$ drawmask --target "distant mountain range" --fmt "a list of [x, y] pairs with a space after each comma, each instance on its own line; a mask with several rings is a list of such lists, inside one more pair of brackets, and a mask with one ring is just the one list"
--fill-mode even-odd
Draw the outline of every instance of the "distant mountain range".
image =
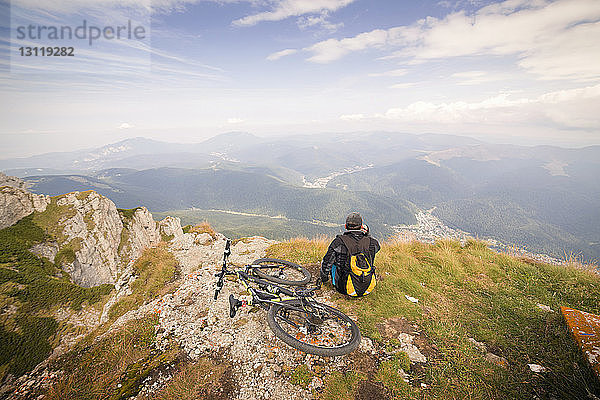
[[[415, 210], [436, 207], [434, 214], [447, 224], [482, 237], [491, 237], [559, 257], [572, 253], [587, 259], [600, 259], [600, 146], [572, 149], [544, 146], [532, 147], [490, 144], [470, 138], [446, 135], [418, 135], [382, 132], [309, 135], [263, 138], [246, 133], [233, 132], [220, 135], [198, 144], [177, 144], [137, 138], [85, 151], [46, 154], [22, 159], [0, 160], [0, 167], [5, 173], [25, 177], [36, 193], [59, 194], [74, 190], [93, 189], [110, 198], [120, 207], [128, 208], [143, 204], [153, 211], [202, 212], [229, 211], [253, 215], [257, 218], [282, 217], [291, 222], [279, 229], [294, 230], [294, 221], [303, 226], [302, 234], [332, 233], [333, 226], [341, 226], [345, 214], [352, 210], [360, 210], [379, 235], [391, 235], [394, 225], [413, 223]], [[226, 212], [218, 218], [228, 218]]]

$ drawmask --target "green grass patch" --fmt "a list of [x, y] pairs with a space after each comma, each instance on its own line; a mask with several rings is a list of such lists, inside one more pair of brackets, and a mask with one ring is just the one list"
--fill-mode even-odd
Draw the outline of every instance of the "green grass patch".
[[142, 207], [135, 207], [137, 208], [127, 209], [118, 209], [118, 211], [121, 216], [124, 220], [128, 222], [132, 220], [134, 215], [137, 210], [141, 208]]
[[6, 366], [8, 373], [19, 376], [34, 368], [37, 364], [45, 359], [52, 349], [49, 340], [56, 332], [58, 325], [56, 321], [52, 318], [46, 317], [38, 317], [27, 315], [19, 315], [16, 319], [18, 326], [18, 332], [5, 330], [3, 326], [0, 326], [0, 365]]
[[[488, 399], [523, 398], [585, 398], [588, 392], [600, 393], [600, 386], [578, 348], [574, 345], [559, 311], [561, 305], [600, 315], [600, 276], [568, 266], [556, 266], [519, 259], [494, 252], [481, 242], [471, 241], [464, 246], [452, 241], [440, 241], [434, 245], [397, 242], [384, 243], [375, 260], [379, 282], [374, 292], [364, 298], [354, 299], [328, 291], [340, 308], [357, 316], [362, 334], [385, 344], [391, 344], [390, 338], [383, 337], [378, 325], [391, 317], [403, 317], [419, 326], [430, 347], [436, 349], [425, 367], [425, 380], [428, 384], [427, 398], [465, 398]], [[320, 262], [330, 241], [298, 239], [278, 244], [268, 248], [268, 256], [306, 264]], [[470, 337], [485, 343], [488, 350], [509, 360], [509, 367], [505, 369], [492, 364], [466, 340]], [[394, 388], [392, 374], [395, 367], [385, 363], [379, 370], [379, 378], [391, 392], [404, 393], [401, 387]], [[527, 368], [528, 363], [541, 364], [549, 371], [536, 376]], [[538, 303], [550, 306], [555, 312], [549, 313], [537, 308]], [[406, 295], [420, 299], [416, 304], [406, 300]]]
[[63, 228], [60, 222], [73, 217], [76, 213], [75, 209], [69, 205], [58, 205], [57, 202], [62, 196], [52, 197], [45, 211], [41, 213], [37, 212], [33, 213], [33, 222], [36, 226], [40, 227], [45, 234], [55, 238], [59, 245], [62, 245], [66, 239], [65, 235], [63, 233]]
[[404, 373], [410, 371], [410, 361], [405, 353], [400, 353], [402, 354], [394, 355], [392, 359], [384, 361], [380, 364], [375, 379], [383, 384], [396, 396], [404, 398], [408, 398], [415, 393], [412, 387], [408, 383], [404, 381]]
[[364, 377], [357, 373], [353, 372], [343, 373], [336, 371], [328, 376], [324, 383], [324, 390], [320, 397], [323, 400], [353, 400], [357, 398], [357, 391], [359, 382], [365, 379]]
[[312, 380], [313, 376], [309, 368], [306, 364], [302, 364], [293, 370], [290, 376], [290, 382], [294, 384], [302, 387], [306, 390], [310, 384]]
[[59, 266], [63, 266], [74, 262], [76, 258], [76, 252], [81, 249], [82, 238], [74, 238], [68, 243], [63, 244], [63, 245], [58, 252], [55, 257], [54, 263]]
[[[93, 304], [99, 301], [112, 290], [111, 284], [90, 288], [83, 288], [70, 282], [67, 274], [46, 259], [32, 254], [28, 249], [34, 244], [49, 239], [49, 234], [35, 222], [41, 219], [39, 214], [35, 213], [23, 219], [13, 226], [0, 230], [0, 299], [3, 306], [10, 306], [14, 310], [1, 320], [0, 333], [0, 352], [3, 356], [0, 360], [0, 368], [7, 368], [10, 373], [20, 375], [29, 370], [48, 355], [52, 349], [49, 342], [58, 325], [54, 319], [47, 316], [48, 310], [56, 306], [66, 306], [78, 311], [84, 303]], [[63, 257], [68, 257], [68, 253], [63, 253]]]
[[161, 240], [165, 242], [169, 242], [174, 239], [175, 235], [174, 234], [168, 235], [164, 233], [161, 232]]

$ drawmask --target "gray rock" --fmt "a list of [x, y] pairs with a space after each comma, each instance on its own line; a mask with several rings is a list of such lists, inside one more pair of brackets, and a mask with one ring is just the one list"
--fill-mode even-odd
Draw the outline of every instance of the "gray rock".
[[398, 339], [401, 343], [400, 350], [408, 355], [411, 362], [416, 363], [426, 363], [427, 359], [413, 343], [414, 338], [415, 337], [406, 333], [402, 333], [398, 335]]
[[175, 237], [171, 244], [171, 250], [189, 250], [194, 246], [194, 242], [196, 237], [196, 233], [186, 233], [178, 237]]
[[31, 193], [25, 188], [25, 182], [17, 178], [8, 176], [0, 173], [0, 229], [13, 225], [21, 219], [35, 211], [41, 212], [45, 211], [47, 206], [50, 202], [50, 197], [43, 195], [39, 195]]
[[487, 348], [485, 344], [481, 342], [479, 342], [473, 338], [468, 338], [467, 340], [471, 343], [479, 350], [483, 353], [487, 352]]
[[160, 232], [167, 236], [173, 236], [174, 239], [183, 236], [183, 230], [181, 226], [181, 221], [179, 217], [174, 217], [168, 216], [159, 222]]
[[548, 370], [544, 367], [540, 365], [536, 364], [527, 364], [527, 365], [532, 372], [537, 373], [543, 373], [547, 371]]
[[120, 257], [118, 252], [123, 226], [121, 219], [114, 203], [95, 192], [91, 191], [83, 193], [75, 192], [65, 195], [57, 200], [57, 205], [70, 207], [74, 212], [72, 216], [60, 222], [63, 229], [62, 233], [65, 237], [61, 247], [70, 244], [79, 248], [75, 252], [75, 260], [62, 266], [70, 275], [74, 282], [84, 287], [90, 287], [108, 283], [113, 285], [119, 272]]
[[4, 173], [0, 172], [0, 187], [5, 186], [21, 189], [26, 189], [26, 183], [22, 180], [19, 178], [11, 176], [5, 175]]
[[48, 242], [44, 243], [39, 243], [33, 246], [29, 251], [41, 257], [46, 257], [49, 261], [54, 262], [57, 254], [59, 250], [59, 245], [55, 242]]
[[145, 248], [158, 244], [161, 239], [159, 225], [154, 220], [151, 213], [144, 207], [140, 207], [135, 211], [131, 220], [127, 222], [125, 227], [129, 232], [129, 237], [127, 243], [123, 248], [122, 256], [128, 257], [131, 260], [137, 259]]
[[324, 386], [324, 384], [321, 378], [317, 377], [313, 377], [313, 378], [310, 385], [311, 389], [319, 390], [323, 388]]
[[[59, 223], [62, 228], [62, 239], [59, 247], [71, 246], [75, 252], [75, 259], [62, 265], [63, 269], [68, 272], [74, 282], [84, 287], [90, 287], [102, 284], [115, 284], [118, 276], [122, 271], [122, 263], [127, 260], [134, 260], [138, 258], [144, 249], [160, 242], [160, 232], [157, 224], [145, 207], [138, 208], [134, 213], [131, 219], [127, 219], [124, 224], [114, 203], [110, 200], [93, 191], [80, 193], [75, 192], [59, 197], [56, 205], [69, 207], [72, 212]], [[48, 243], [35, 247], [39, 254], [52, 255], [52, 245]], [[118, 287], [126, 292], [128, 287], [121, 288], [126, 282], [130, 284], [131, 277], [127, 276], [125, 281]], [[127, 229], [127, 235], [122, 235], [123, 229]]]

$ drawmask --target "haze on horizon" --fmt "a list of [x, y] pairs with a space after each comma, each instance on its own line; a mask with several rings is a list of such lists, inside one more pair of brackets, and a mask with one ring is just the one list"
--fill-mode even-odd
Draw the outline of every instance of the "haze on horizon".
[[[195, 143], [227, 131], [245, 131], [261, 136], [357, 131], [452, 134], [470, 136], [492, 143], [548, 144], [574, 148], [600, 143], [600, 2], [593, 0], [422, 1], [414, 2], [355, 0], [167, 0], [114, 2], [109, 0], [50, 2], [39, 0], [13, 0], [9, 11], [5, 2], [0, 7], [0, 92], [3, 106], [0, 110], [0, 159], [95, 147], [136, 136], [171, 142]], [[148, 29], [148, 41], [99, 41], [92, 46], [75, 41], [76, 57], [28, 58], [18, 56], [18, 47], [38, 44], [31, 40], [18, 40], [10, 27], [29, 24], [78, 26], [82, 20], [104, 27], [129, 20]]]

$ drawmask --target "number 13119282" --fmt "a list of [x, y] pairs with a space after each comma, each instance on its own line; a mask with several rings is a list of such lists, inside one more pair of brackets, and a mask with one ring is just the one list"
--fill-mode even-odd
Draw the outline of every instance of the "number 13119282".
[[21, 56], [74, 56], [74, 47], [20, 47], [19, 50]]

